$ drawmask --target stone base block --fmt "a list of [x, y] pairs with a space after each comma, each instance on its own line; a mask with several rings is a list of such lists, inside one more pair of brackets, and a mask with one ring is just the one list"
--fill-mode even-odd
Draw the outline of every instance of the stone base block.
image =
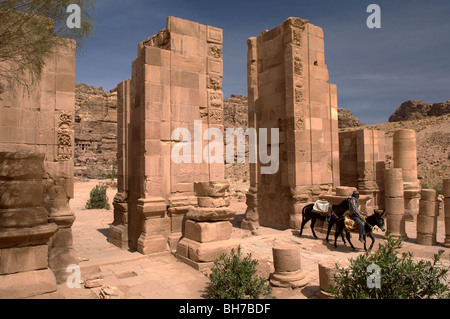
[[206, 271], [214, 266], [214, 262], [196, 262], [184, 256], [180, 255], [177, 253], [175, 253], [175, 257], [179, 259], [185, 263], [198, 271], [202, 271], [200, 272]]
[[127, 249], [128, 247], [128, 231], [126, 226], [122, 225], [111, 225], [108, 240], [110, 243], [122, 249]]
[[227, 240], [231, 238], [232, 230], [232, 225], [229, 221], [215, 222], [196, 222], [191, 220], [187, 220], [185, 224], [185, 237], [192, 240], [202, 243], [205, 243], [218, 241]]
[[176, 252], [177, 247], [178, 243], [180, 240], [182, 236], [182, 233], [180, 232], [175, 232], [177, 233], [173, 233], [168, 236], [167, 242], [169, 246], [169, 248], [172, 252]]
[[197, 198], [198, 202], [198, 206], [200, 207], [209, 208], [214, 208], [227, 207], [230, 205], [230, 201], [228, 198], [222, 197], [215, 197], [217, 198], [209, 197], [199, 197]]
[[417, 244], [428, 246], [436, 245], [437, 241], [436, 234], [429, 234], [417, 233]]
[[53, 272], [49, 269], [32, 271], [0, 276], [0, 299], [12, 299], [27, 298], [44, 294], [54, 292], [57, 290], [57, 283]]
[[298, 288], [306, 286], [309, 282], [308, 278], [307, 278], [302, 269], [292, 272], [276, 272], [270, 275], [269, 281], [271, 285], [276, 287], [291, 288]]
[[257, 221], [253, 221], [247, 220], [244, 219], [241, 224], [241, 229], [243, 229], [253, 231], [258, 229], [259, 227], [259, 223]]
[[39, 269], [43, 269], [48, 267], [48, 245], [39, 245], [37, 246], [33, 246], [14, 248], [0, 249], [0, 275], [4, 275], [16, 273], [29, 271], [33, 271]]
[[320, 289], [320, 294], [319, 298], [322, 299], [326, 300], [327, 299], [331, 300], [332, 299], [336, 299], [336, 297], [332, 294], [328, 292], [321, 290]]
[[203, 222], [204, 221], [227, 221], [232, 219], [235, 217], [236, 213], [234, 210], [226, 208], [192, 208], [186, 215], [186, 219], [191, 220]]
[[437, 217], [433, 217], [418, 215], [417, 218], [417, 232], [425, 234], [436, 234], [437, 230]]
[[187, 238], [183, 238], [177, 245], [177, 255], [185, 257], [193, 261], [198, 262], [210, 262], [214, 261], [218, 258], [223, 254], [229, 254], [233, 248], [234, 249], [237, 250], [239, 243], [234, 240], [225, 240], [207, 243], [203, 243], [197, 242]]
[[138, 240], [137, 249], [138, 253], [139, 252], [142, 254], [147, 255], [160, 252], [164, 252], [168, 250], [168, 246], [166, 238], [163, 237], [165, 236], [159, 235], [155, 235], [147, 236], [147, 234], [143, 232]]
[[405, 216], [403, 215], [386, 215], [386, 228], [387, 232], [391, 233], [393, 237], [400, 238], [403, 240], [405, 240], [408, 238], [406, 233]]

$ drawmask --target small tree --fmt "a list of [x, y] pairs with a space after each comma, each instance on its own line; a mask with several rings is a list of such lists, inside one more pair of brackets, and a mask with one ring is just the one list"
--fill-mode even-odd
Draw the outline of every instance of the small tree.
[[257, 275], [257, 270], [258, 260], [251, 260], [251, 253], [244, 258], [242, 256], [241, 247], [239, 246], [236, 252], [233, 248], [230, 254], [223, 254], [220, 258], [216, 260], [209, 276], [210, 282], [206, 291], [208, 299], [247, 299], [272, 298], [272, 289], [265, 280]]
[[91, 190], [90, 194], [90, 198], [86, 203], [86, 209], [105, 209], [109, 210], [110, 206], [108, 202], [108, 198], [106, 194], [107, 187], [102, 185], [96, 185], [96, 187]]
[[[40, 79], [41, 72], [47, 60], [59, 46], [66, 45], [65, 38], [76, 40], [79, 48], [83, 48], [83, 40], [92, 33], [94, 23], [90, 16], [95, 4], [95, 0], [1, 0], [0, 5], [0, 92], [13, 89], [21, 86], [29, 92], [33, 83]], [[67, 8], [71, 4], [78, 4], [82, 10], [81, 21], [81, 28], [68, 28], [66, 22], [68, 17]]]
[[[367, 252], [359, 256], [355, 259], [350, 259], [350, 266], [342, 268], [336, 266], [337, 271], [335, 275], [335, 284], [330, 287], [330, 292], [338, 298], [347, 299], [366, 299], [370, 298], [383, 299], [411, 299], [434, 298], [449, 298], [449, 287], [445, 282], [449, 268], [437, 267], [438, 263], [444, 251], [439, 251], [439, 253], [434, 255], [432, 262], [428, 261], [423, 261], [415, 262], [413, 259], [413, 252], [408, 252], [404, 253], [399, 257], [398, 251], [401, 247], [402, 243], [400, 239], [395, 239], [389, 234], [385, 244], [380, 244], [378, 251], [374, 253]], [[374, 275], [379, 276], [379, 287], [368, 284], [368, 279], [373, 278]], [[380, 270], [379, 275], [369, 271], [372, 264]]]

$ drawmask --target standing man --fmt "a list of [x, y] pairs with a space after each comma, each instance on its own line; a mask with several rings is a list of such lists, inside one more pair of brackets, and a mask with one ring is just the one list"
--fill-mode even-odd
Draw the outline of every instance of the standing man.
[[364, 213], [359, 210], [359, 196], [360, 196], [358, 191], [354, 191], [351, 198], [349, 198], [349, 213], [350, 211], [349, 217], [353, 220], [354, 220], [358, 227], [359, 231], [359, 240], [364, 243], [365, 241], [365, 236], [364, 221], [363, 223], [364, 217]]

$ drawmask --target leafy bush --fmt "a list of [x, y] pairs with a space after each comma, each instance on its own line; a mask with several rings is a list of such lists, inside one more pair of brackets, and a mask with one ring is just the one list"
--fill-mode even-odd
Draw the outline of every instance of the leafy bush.
[[[334, 277], [336, 283], [330, 287], [330, 292], [338, 298], [347, 299], [364, 299], [368, 298], [387, 299], [411, 299], [434, 298], [449, 298], [449, 286], [445, 284], [447, 275], [449, 268], [436, 267], [444, 251], [435, 254], [432, 261], [423, 261], [415, 262], [413, 259], [413, 253], [409, 252], [403, 253], [399, 258], [398, 251], [402, 245], [401, 240], [397, 240], [388, 234], [387, 242], [383, 245], [381, 243], [377, 252], [367, 252], [359, 256], [355, 259], [350, 259], [350, 266], [344, 268], [336, 267], [337, 271]], [[368, 267], [373, 264], [377, 265], [380, 270], [380, 287], [375, 287], [369, 288], [368, 278], [373, 276], [374, 272], [368, 272]]]
[[105, 209], [109, 210], [110, 206], [108, 202], [108, 198], [106, 194], [107, 187], [103, 185], [96, 185], [96, 187], [91, 190], [90, 193], [90, 198], [86, 203], [86, 209]]
[[265, 279], [261, 278], [257, 275], [257, 270], [258, 260], [251, 260], [251, 253], [244, 258], [242, 256], [241, 247], [239, 246], [236, 252], [233, 248], [230, 254], [223, 254], [220, 258], [215, 261], [210, 274], [208, 275], [210, 282], [206, 290], [207, 298], [212, 299], [249, 299], [272, 298], [272, 289], [267, 283]]

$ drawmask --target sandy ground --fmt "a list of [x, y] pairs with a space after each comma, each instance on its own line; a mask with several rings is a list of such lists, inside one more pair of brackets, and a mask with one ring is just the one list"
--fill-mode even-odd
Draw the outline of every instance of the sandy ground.
[[[175, 258], [171, 253], [167, 253], [145, 256], [138, 253], [120, 249], [110, 244], [107, 240], [110, 226], [113, 220], [113, 210], [86, 210], [84, 207], [90, 191], [100, 181], [90, 180], [86, 182], [76, 181], [75, 186], [75, 198], [71, 200], [70, 204], [77, 218], [72, 228], [75, 248], [77, 252], [81, 267], [87, 268], [100, 266], [100, 270], [105, 274], [105, 284], [117, 286], [121, 289], [123, 298], [202, 298], [202, 290], [206, 285], [207, 281], [205, 276]], [[251, 253], [252, 258], [259, 260], [259, 274], [266, 279], [274, 270], [272, 252], [274, 246], [287, 244], [298, 245], [301, 251], [302, 268], [310, 283], [305, 287], [296, 289], [284, 288], [274, 288], [273, 296], [283, 299], [294, 299], [319, 298], [318, 262], [332, 259], [344, 261], [364, 253], [362, 245], [354, 234], [352, 242], [358, 250], [354, 250], [338, 241], [338, 248], [324, 241], [325, 234], [317, 232], [320, 239], [314, 239], [307, 223], [302, 238], [298, 237], [298, 231], [290, 229], [284, 231], [261, 227], [255, 232], [240, 229], [236, 220], [245, 214], [246, 205], [243, 196], [240, 194], [232, 198], [231, 208], [236, 209], [237, 215], [234, 225], [232, 237], [239, 240], [244, 255]], [[450, 266], [450, 249], [442, 246], [445, 234], [443, 217], [440, 216], [438, 226], [438, 246], [422, 246], [416, 244], [416, 224], [407, 221], [406, 228], [409, 239], [404, 242], [401, 251], [412, 251], [415, 257], [428, 259], [440, 250], [445, 251], [441, 264]], [[74, 293], [62, 288], [61, 292], [68, 298], [97, 298], [100, 289]], [[376, 240], [374, 250], [383, 241], [384, 235], [379, 229], [375, 234]], [[108, 188], [107, 195], [111, 204], [116, 193], [116, 189]], [[150, 273], [153, 274], [150, 285], [158, 285], [164, 289], [152, 290], [147, 282]], [[127, 272], [135, 274], [137, 278], [126, 278], [122, 281], [119, 275]], [[244, 191], [248, 186], [244, 183], [232, 185], [232, 188]], [[179, 279], [186, 276], [192, 280], [180, 286]], [[158, 273], [158, 282], [153, 276]]]

